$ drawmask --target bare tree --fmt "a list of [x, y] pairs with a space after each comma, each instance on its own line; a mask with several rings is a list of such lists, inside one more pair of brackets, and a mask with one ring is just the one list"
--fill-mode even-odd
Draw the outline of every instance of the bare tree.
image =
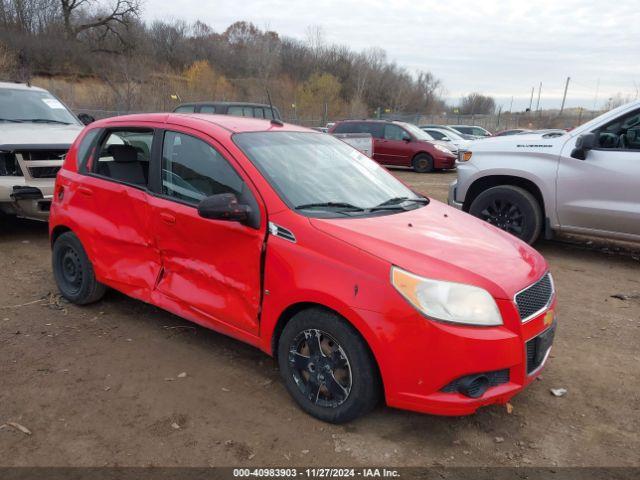
[[487, 96], [477, 92], [473, 92], [462, 98], [460, 104], [460, 114], [494, 114], [496, 107], [496, 103], [494, 98], [490, 96]]
[[116, 0], [110, 8], [103, 10], [97, 0], [60, 0], [64, 30], [67, 38], [74, 41], [85, 32], [96, 29], [103, 31], [105, 36], [111, 34], [125, 43], [122, 35], [121, 28], [128, 28], [132, 18], [136, 18], [140, 15], [141, 5], [140, 0]]

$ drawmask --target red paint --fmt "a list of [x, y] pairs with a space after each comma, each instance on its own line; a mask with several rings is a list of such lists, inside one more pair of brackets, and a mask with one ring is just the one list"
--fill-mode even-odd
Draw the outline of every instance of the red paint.
[[[65, 191], [54, 199], [49, 220], [52, 237], [61, 229], [70, 229], [78, 235], [92, 262], [98, 279], [115, 289], [253, 345], [272, 355], [275, 328], [284, 311], [299, 303], [320, 304], [339, 313], [359, 331], [370, 347], [382, 375], [386, 401], [391, 406], [442, 415], [469, 414], [485, 404], [504, 403], [536, 377], [526, 375], [524, 342], [544, 330], [543, 315], [522, 325], [513, 299], [515, 293], [539, 279], [547, 269], [544, 258], [529, 246], [477, 219], [435, 201], [426, 207], [398, 214], [350, 220], [309, 218], [290, 210], [230, 138], [234, 132], [273, 130], [308, 131], [292, 125], [278, 126], [262, 120], [226, 116], [149, 114], [103, 120], [90, 124], [71, 149], [57, 179], [57, 191]], [[261, 225], [257, 230], [234, 222], [199, 218], [196, 208], [168, 200], [149, 191], [78, 172], [77, 147], [88, 130], [115, 127], [165, 128], [190, 133], [211, 144], [223, 154], [250, 188], [259, 204]], [[494, 295], [505, 324], [498, 327], [474, 327], [433, 322], [415, 311], [389, 282], [392, 264], [422, 276], [480, 286]], [[469, 399], [460, 394], [439, 392], [443, 386], [462, 375], [510, 368], [510, 382], [488, 390], [480, 399]], [[296, 243], [267, 234], [268, 220], [295, 233]]]

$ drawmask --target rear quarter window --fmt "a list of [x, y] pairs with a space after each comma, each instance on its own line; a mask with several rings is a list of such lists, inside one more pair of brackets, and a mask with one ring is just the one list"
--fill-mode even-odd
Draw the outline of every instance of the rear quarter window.
[[90, 157], [94, 149], [96, 140], [101, 130], [99, 129], [93, 129], [88, 131], [82, 139], [78, 147], [77, 154], [77, 163], [79, 172], [84, 173], [87, 171], [87, 162]]

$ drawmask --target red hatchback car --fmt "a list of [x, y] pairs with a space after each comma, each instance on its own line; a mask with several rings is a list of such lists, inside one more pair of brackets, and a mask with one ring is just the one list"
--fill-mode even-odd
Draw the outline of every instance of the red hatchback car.
[[53, 272], [61, 293], [70, 301], [81, 305], [100, 300], [107, 286], [255, 346], [277, 359], [286, 388], [305, 411], [325, 421], [344, 422], [372, 409], [382, 395], [389, 406], [442, 415], [470, 414], [483, 405], [504, 403], [533, 380], [547, 359], [555, 331], [553, 282], [544, 258], [525, 243], [478, 219], [413, 192], [376, 163], [333, 136], [276, 121], [213, 115], [146, 114], [100, 120], [88, 126], [74, 143], [57, 178], [50, 220]]
[[433, 143], [433, 138], [416, 126], [405, 122], [374, 120], [348, 120], [336, 123], [329, 131], [329, 133], [369, 133], [373, 138], [373, 159], [382, 165], [412, 167], [416, 172], [423, 173], [431, 172], [436, 169], [450, 169], [455, 167], [456, 156], [446, 147]]

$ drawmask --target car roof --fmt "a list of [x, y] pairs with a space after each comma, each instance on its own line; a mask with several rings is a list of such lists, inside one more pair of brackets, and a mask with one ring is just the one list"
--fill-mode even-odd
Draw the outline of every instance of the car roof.
[[236, 102], [214, 101], [198, 101], [194, 102], [189, 102], [183, 103], [174, 108], [186, 106], [209, 105], [216, 106], [239, 106], [258, 107], [262, 107], [271, 108], [271, 106], [267, 104], [258, 103], [250, 102]]
[[[369, 123], [396, 123], [399, 121], [394, 120], [372, 119], [350, 119], [346, 120], [342, 120], [334, 122], [337, 124], [340, 123], [360, 123], [364, 122]], [[401, 122], [399, 123], [403, 123], [405, 122]]]
[[231, 133], [270, 131], [294, 131], [318, 133], [310, 129], [296, 125], [285, 123], [281, 124], [277, 121], [249, 117], [209, 114], [185, 113], [147, 113], [112, 117], [96, 121], [90, 125], [98, 127], [111, 127], [115, 124], [134, 124], [151, 122], [156, 123], [163, 123], [183, 126], [201, 130], [211, 126], [216, 126], [224, 129]]
[[25, 90], [29, 90], [47, 92], [45, 89], [23, 83], [11, 82], [0, 82], [0, 89], [4, 89]]

